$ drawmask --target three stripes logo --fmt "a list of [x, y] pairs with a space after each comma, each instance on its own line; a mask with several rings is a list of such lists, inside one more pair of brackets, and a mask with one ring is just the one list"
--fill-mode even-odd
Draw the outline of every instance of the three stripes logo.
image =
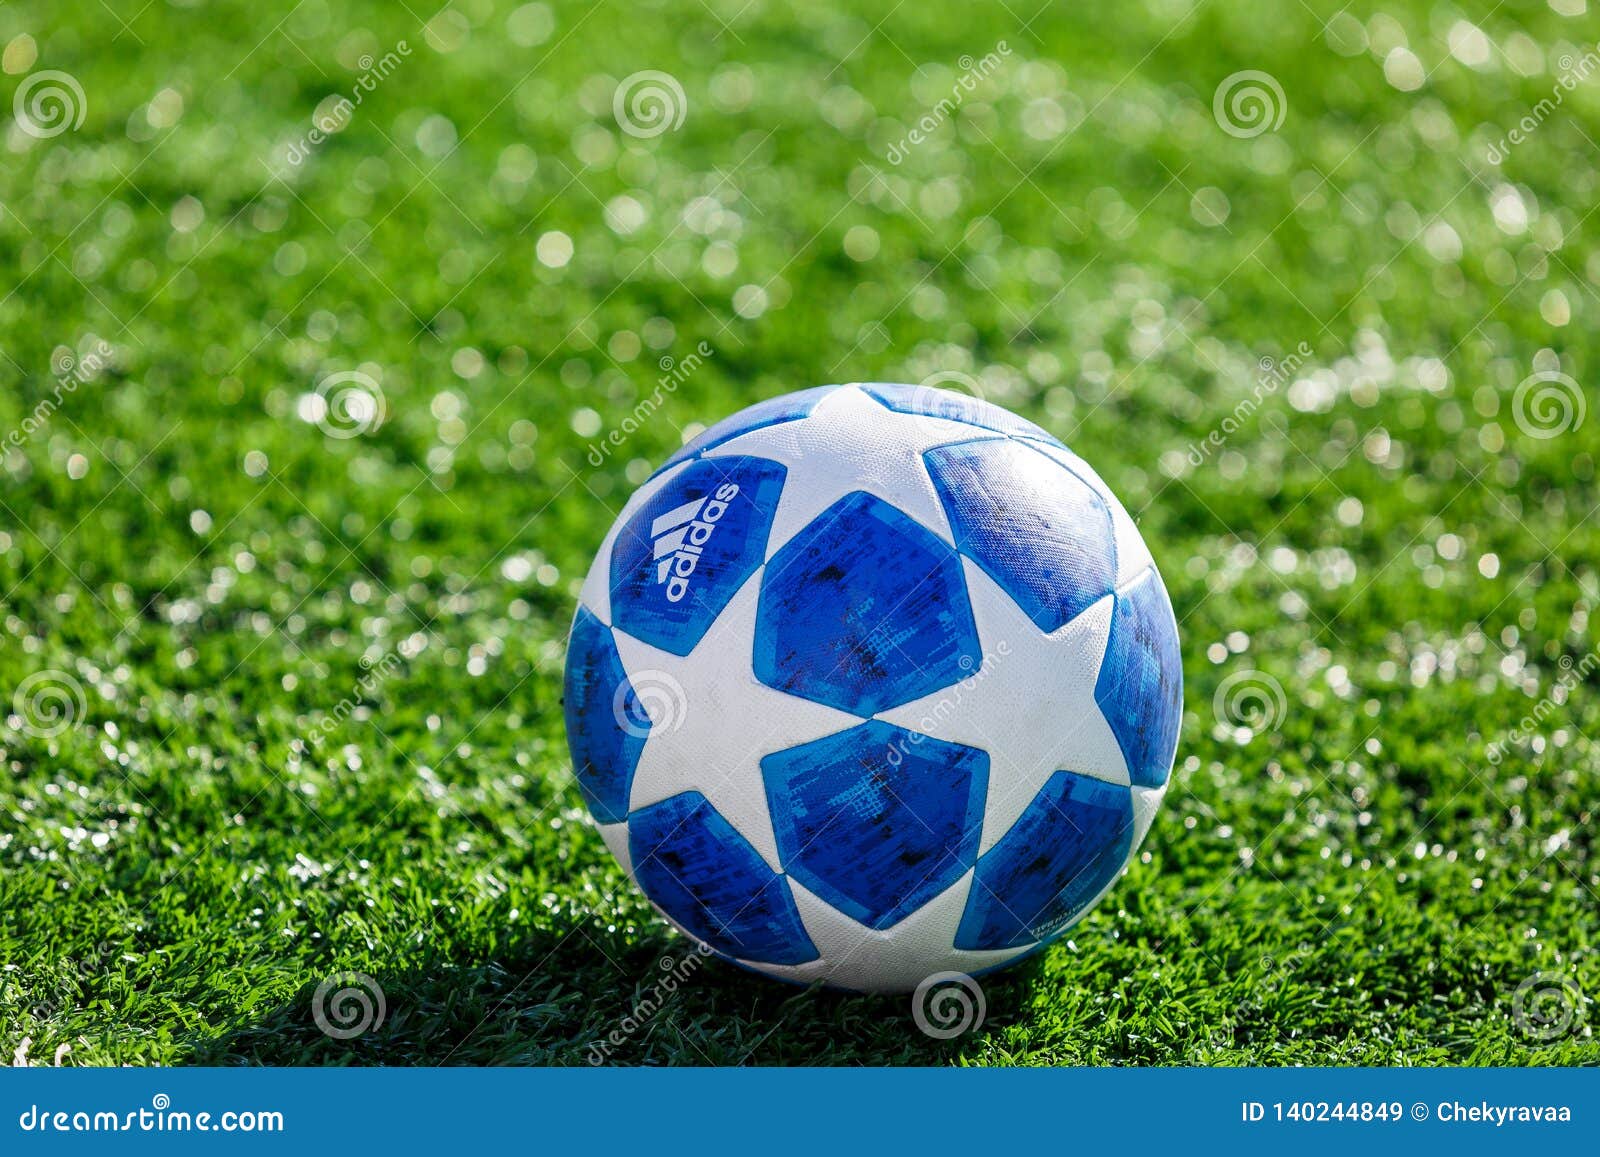
[[737, 484], [725, 483], [709, 496], [687, 502], [656, 518], [650, 527], [658, 585], [665, 585], [668, 601], [678, 603], [688, 592], [690, 579], [717, 524], [725, 514], [731, 501], [740, 492]]

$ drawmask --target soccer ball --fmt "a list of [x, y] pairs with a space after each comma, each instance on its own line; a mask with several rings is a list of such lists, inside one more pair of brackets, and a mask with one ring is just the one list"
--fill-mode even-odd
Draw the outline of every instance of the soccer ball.
[[1046, 431], [978, 398], [928, 387], [864, 384], [809, 389], [753, 405], [691, 440], [631, 497], [604, 540], [582, 589], [567, 653], [564, 708], [576, 780], [608, 846], [642, 892], [679, 930], [721, 956], [772, 977], [862, 991], [905, 991], [940, 972], [976, 973], [1006, 965], [1062, 934], [1110, 889], [1148, 830], [1169, 778], [1181, 715], [1181, 668], [1176, 623], [1163, 583], [1131, 518], [1094, 471]]

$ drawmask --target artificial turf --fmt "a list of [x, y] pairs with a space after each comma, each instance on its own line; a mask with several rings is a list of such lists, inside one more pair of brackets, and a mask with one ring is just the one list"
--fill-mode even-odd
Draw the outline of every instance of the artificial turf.
[[[1583, 69], [1597, 31], [1581, 0], [1518, 0], [1476, 17], [1422, 2], [862, 3], [369, 3], [36, 3], [0, 6], [4, 104], [39, 69], [68, 72], [85, 94], [82, 124], [42, 140], [7, 122], [0, 178], [0, 428], [0, 613], [0, 1052], [43, 1063], [583, 1064], [625, 1022], [610, 1063], [1593, 1064], [1600, 884], [1592, 838], [1596, 793], [1597, 415], [1530, 409], [1529, 375], [1593, 382], [1600, 279], [1600, 80]], [[694, 430], [752, 401], [819, 382], [922, 379], [944, 370], [1047, 427], [1091, 460], [1140, 521], [1181, 622], [1187, 701], [1173, 785], [1144, 850], [1099, 910], [1021, 968], [985, 979], [986, 1023], [948, 1042], [917, 1032], [906, 1000], [794, 990], [697, 958], [628, 887], [588, 819], [571, 777], [559, 710], [564, 637], [588, 559], [629, 491]], [[612, 105], [619, 80], [648, 68], [672, 75], [687, 100], [682, 125], [647, 138], [621, 132]], [[314, 990], [344, 970], [370, 974], [385, 994], [382, 1025], [346, 1041], [313, 1023]], [[1268, 72], [1283, 90], [1282, 123], [1249, 137], [1225, 133], [1212, 106], [1219, 84], [1243, 69]], [[384, 406], [318, 416], [318, 383], [353, 370], [380, 384]]]

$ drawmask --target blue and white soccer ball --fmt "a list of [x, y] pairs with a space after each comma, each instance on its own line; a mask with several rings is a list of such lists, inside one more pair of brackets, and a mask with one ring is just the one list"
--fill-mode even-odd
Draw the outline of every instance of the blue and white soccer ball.
[[975, 973], [1007, 964], [1063, 933], [1110, 889], [1147, 832], [1169, 779], [1181, 715], [1181, 669], [1176, 623], [1162, 580], [1131, 518], [1092, 469], [1044, 430], [978, 398], [931, 388], [870, 384], [809, 389], [751, 406], [693, 439], [632, 496], [602, 544], [582, 591], [567, 653], [565, 714], [576, 779], [608, 846], [645, 895], [678, 929], [728, 959], [774, 977], [856, 990], [905, 991], [940, 971]]

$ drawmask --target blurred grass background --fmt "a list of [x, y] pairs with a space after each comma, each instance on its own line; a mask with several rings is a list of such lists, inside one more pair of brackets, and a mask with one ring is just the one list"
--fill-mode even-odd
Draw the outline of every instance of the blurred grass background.
[[[1600, 27], [1583, 0], [1521, 0], [1482, 11], [1440, 2], [857, 3], [374, 3], [109, 0], [0, 4], [4, 108], [41, 71], [68, 74], [69, 125], [41, 138], [14, 116], [0, 125], [0, 431], [0, 1048], [63, 1063], [583, 1063], [687, 949], [627, 887], [588, 821], [570, 776], [558, 709], [564, 634], [588, 559], [627, 493], [687, 435], [749, 402], [814, 383], [962, 375], [1088, 456], [1137, 517], [1170, 588], [1183, 631], [1188, 702], [1173, 789], [1139, 860], [1101, 908], [1046, 954], [989, 981], [983, 1028], [947, 1043], [917, 1033], [904, 1001], [797, 992], [706, 963], [614, 1051], [617, 1063], [1593, 1063], [1600, 883], [1591, 834], [1597, 789], [1596, 599], [1595, 346], [1600, 78], [1587, 70]], [[340, 971], [369, 973], [385, 993], [384, 1023], [348, 1042], [317, 1030], [312, 992]], [[612, 106], [619, 82], [646, 69], [668, 73], [683, 92], [681, 125], [646, 138], [623, 131]], [[1246, 69], [1269, 74], [1272, 125], [1225, 126], [1213, 107], [1219, 88]], [[1228, 706], [1239, 688], [1264, 689], [1265, 716]], [[1539, 373], [1568, 409], [1528, 406]], [[337, 374], [365, 392], [341, 412]]]

